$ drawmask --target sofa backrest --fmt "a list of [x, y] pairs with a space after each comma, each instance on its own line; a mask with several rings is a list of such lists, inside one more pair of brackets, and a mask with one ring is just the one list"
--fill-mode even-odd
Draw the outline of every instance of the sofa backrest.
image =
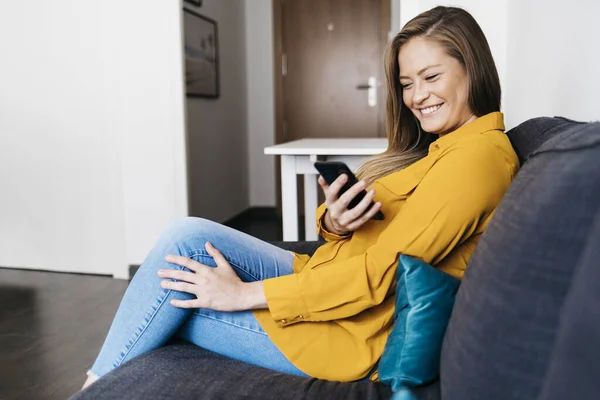
[[441, 367], [441, 389], [444, 400], [487, 400], [536, 399], [543, 385], [560, 320], [560, 312], [570, 288], [575, 269], [586, 245], [594, 217], [600, 210], [600, 123], [579, 123], [560, 118], [542, 118], [528, 121], [508, 133], [523, 164], [476, 249], [463, 279], [443, 344]]
[[600, 396], [600, 251], [600, 214], [596, 216], [594, 229], [588, 238], [586, 248], [575, 270], [575, 274], [560, 316], [560, 327], [558, 331], [547, 371], [544, 379], [543, 388], [537, 400], [562, 400], [566, 399], [589, 400], [597, 400]]

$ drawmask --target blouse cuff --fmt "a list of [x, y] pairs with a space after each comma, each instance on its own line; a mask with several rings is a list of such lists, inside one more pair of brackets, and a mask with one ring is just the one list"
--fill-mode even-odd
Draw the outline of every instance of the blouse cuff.
[[297, 274], [292, 274], [275, 278], [267, 279], [263, 281], [264, 292], [271, 315], [279, 327], [284, 327], [291, 324], [310, 320], [307, 306], [300, 292], [300, 287]]

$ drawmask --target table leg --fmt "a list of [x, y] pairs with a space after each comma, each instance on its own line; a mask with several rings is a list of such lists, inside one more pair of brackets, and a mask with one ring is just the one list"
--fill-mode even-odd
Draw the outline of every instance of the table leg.
[[316, 227], [315, 212], [318, 206], [317, 176], [314, 174], [304, 174], [304, 193], [305, 233], [305, 240], [310, 241], [314, 241], [318, 240], [317, 228]]
[[298, 241], [298, 211], [295, 156], [291, 155], [281, 155], [281, 184], [282, 206], [283, 238], [284, 241]]

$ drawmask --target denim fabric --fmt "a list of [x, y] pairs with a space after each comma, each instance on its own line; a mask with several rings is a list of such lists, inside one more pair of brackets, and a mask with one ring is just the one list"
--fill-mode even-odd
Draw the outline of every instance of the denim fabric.
[[231, 313], [200, 309], [196, 310], [176, 308], [168, 303], [173, 299], [193, 299], [195, 295], [163, 289], [160, 285], [161, 278], [156, 275], [159, 269], [184, 268], [165, 262], [164, 257], [168, 254], [177, 254], [191, 258], [211, 267], [217, 266], [204, 247], [209, 240], [226, 258], [243, 281], [256, 281], [293, 273], [293, 254], [289, 252], [245, 234], [213, 222], [197, 218], [187, 218], [175, 222], [164, 232], [132, 280], [126, 292], [98, 357], [89, 373], [99, 377], [133, 358], [165, 345], [172, 337], [177, 336], [210, 350], [253, 364], [296, 375], [306, 376], [286, 359], [266, 335], [250, 311]]
[[[441, 366], [441, 393], [443, 399], [480, 400], [497, 400], [536, 399], [540, 393], [559, 327], [559, 317], [570, 289], [573, 277], [591, 231], [593, 219], [600, 211], [600, 123], [581, 124], [554, 118], [555, 126], [545, 118], [544, 131], [527, 130], [520, 126], [508, 134], [520, 155], [526, 155], [527, 160], [513, 182], [474, 252], [462, 282], [443, 344]], [[517, 143], [538, 143], [538, 148], [519, 149]]]

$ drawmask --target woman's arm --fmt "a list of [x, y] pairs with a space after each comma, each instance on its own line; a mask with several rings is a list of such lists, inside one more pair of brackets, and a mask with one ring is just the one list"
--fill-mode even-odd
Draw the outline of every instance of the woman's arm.
[[283, 325], [300, 321], [334, 320], [353, 316], [368, 308], [378, 305], [385, 299], [394, 280], [399, 254], [405, 254], [417, 257], [429, 263], [436, 264], [479, 229], [481, 225], [493, 212], [512, 179], [512, 169], [498, 150], [484, 151], [478, 147], [466, 148], [457, 147], [451, 149], [433, 166], [379, 237], [377, 242], [364, 253], [340, 262], [335, 262], [298, 274], [264, 280], [265, 295], [273, 318]]

